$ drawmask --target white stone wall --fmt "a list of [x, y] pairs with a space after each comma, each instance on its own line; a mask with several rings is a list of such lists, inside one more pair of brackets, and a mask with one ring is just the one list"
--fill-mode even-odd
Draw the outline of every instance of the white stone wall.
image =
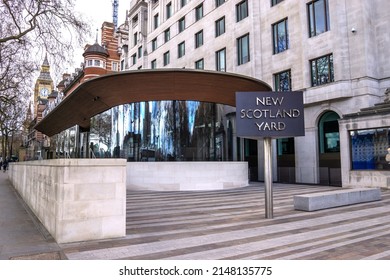
[[247, 162], [127, 162], [127, 188], [130, 190], [148, 190], [171, 191], [205, 190], [226, 189], [248, 186], [248, 167]]
[[120, 237], [125, 236], [126, 220], [126, 161], [122, 159], [57, 159], [55, 160], [48, 160], [14, 163], [10, 165], [9, 177], [16, 190], [57, 242], [62, 243]]

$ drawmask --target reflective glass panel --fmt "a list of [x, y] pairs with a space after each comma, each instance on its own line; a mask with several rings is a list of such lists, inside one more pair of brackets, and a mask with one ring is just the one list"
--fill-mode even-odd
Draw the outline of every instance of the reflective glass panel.
[[[224, 108], [229, 106], [220, 105], [195, 101], [150, 101], [123, 105], [111, 109], [111, 114], [105, 113], [111, 120], [111, 131], [107, 132], [105, 125], [103, 131], [96, 134], [94, 143], [99, 139], [99, 156], [108, 156], [125, 158], [129, 161], [210, 161], [226, 159], [225, 150], [225, 128], [223, 124], [226, 113]], [[95, 123], [107, 124], [101, 116], [95, 116]], [[100, 139], [106, 139], [103, 146]], [[109, 153], [105, 153], [107, 145]], [[103, 128], [101, 125], [97, 127]]]

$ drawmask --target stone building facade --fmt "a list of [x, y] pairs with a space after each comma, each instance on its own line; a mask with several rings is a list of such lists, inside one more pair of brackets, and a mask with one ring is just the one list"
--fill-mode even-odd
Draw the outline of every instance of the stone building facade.
[[[325, 0], [271, 0], [267, 1], [241, 0], [154, 0], [146, 1], [132, 0], [126, 18], [125, 31], [119, 35], [121, 54], [121, 70], [131, 70], [157, 68], [185, 68], [224, 71], [247, 75], [264, 81], [273, 87], [275, 91], [284, 90], [304, 91], [305, 117], [305, 136], [274, 141], [275, 173], [279, 182], [315, 183], [341, 185], [343, 162], [352, 160], [339, 152], [345, 148], [342, 143], [348, 143], [350, 139], [341, 139], [338, 122], [344, 115], [358, 112], [361, 108], [373, 106], [383, 101], [385, 90], [390, 87], [390, 66], [388, 62], [390, 37], [388, 29], [390, 16], [390, 3], [386, 0], [353, 0], [347, 1]], [[262, 141], [246, 140], [240, 142], [235, 154], [237, 159], [240, 149], [255, 156], [256, 162], [250, 164], [256, 169], [257, 179], [262, 180]]]

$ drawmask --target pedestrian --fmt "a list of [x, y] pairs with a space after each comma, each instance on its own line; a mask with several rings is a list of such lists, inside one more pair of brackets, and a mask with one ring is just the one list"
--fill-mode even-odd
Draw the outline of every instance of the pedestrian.
[[3, 168], [3, 172], [7, 172], [6, 171], [8, 167], [8, 160], [6, 159], [5, 158], [2, 164]]

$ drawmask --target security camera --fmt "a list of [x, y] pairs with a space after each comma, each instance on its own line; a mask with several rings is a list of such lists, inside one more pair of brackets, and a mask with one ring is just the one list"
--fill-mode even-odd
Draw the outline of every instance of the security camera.
[[351, 31], [352, 33], [356, 33], [356, 29], [354, 28], [352, 28]]

